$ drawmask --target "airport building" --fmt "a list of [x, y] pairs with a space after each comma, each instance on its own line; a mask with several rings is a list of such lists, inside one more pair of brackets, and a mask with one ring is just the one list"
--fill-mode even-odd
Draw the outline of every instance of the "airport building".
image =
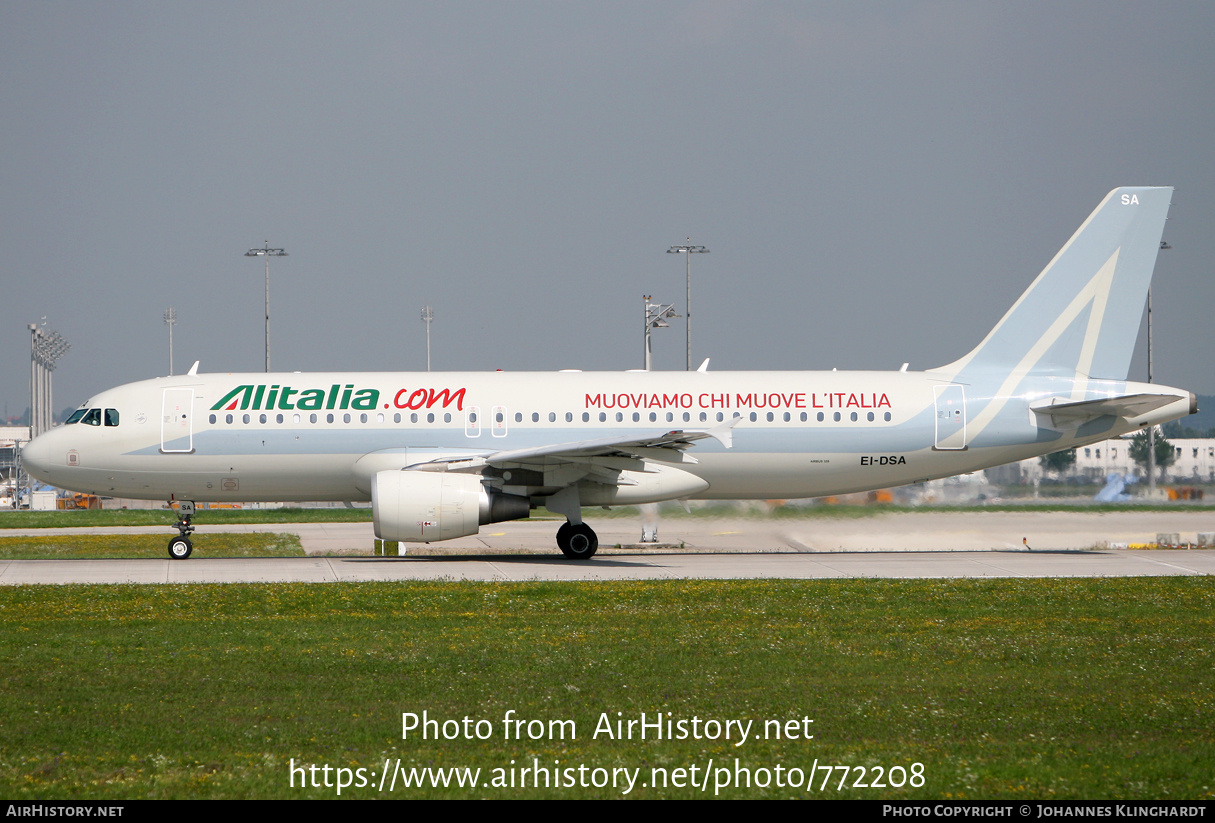
[[[986, 471], [988, 478], [994, 484], [1028, 484], [1047, 479], [1093, 483], [1102, 483], [1111, 474], [1144, 476], [1144, 468], [1130, 458], [1131, 437], [1105, 441], [1076, 449], [1076, 461], [1068, 470], [1059, 473], [1051, 472], [1043, 466], [1040, 458], [1032, 458]], [[1168, 439], [1174, 451], [1174, 460], [1169, 466], [1157, 469], [1157, 480], [1164, 483], [1197, 485], [1215, 483], [1215, 438], [1195, 439]]]
[[0, 427], [0, 510], [12, 507], [16, 496], [18, 481], [19, 447], [29, 440], [29, 428], [24, 426], [8, 427]]

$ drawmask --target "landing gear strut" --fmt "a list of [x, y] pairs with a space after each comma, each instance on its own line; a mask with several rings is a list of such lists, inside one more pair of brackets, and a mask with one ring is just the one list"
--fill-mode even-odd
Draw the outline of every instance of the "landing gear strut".
[[196, 528], [190, 523], [195, 512], [195, 507], [193, 501], [179, 501], [178, 519], [173, 526], [179, 530], [179, 536], [175, 537], [169, 541], [168, 548], [170, 559], [182, 560], [186, 559], [192, 554], [192, 543], [189, 536]]
[[591, 527], [584, 523], [572, 524], [568, 521], [559, 528], [556, 537], [557, 544], [567, 558], [579, 560], [588, 560], [597, 552], [598, 542], [597, 535]]

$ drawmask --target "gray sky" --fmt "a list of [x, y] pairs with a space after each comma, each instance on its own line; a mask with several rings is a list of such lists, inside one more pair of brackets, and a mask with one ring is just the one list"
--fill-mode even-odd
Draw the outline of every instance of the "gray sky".
[[[683, 306], [684, 259], [664, 251], [688, 237], [712, 251], [693, 260], [693, 355], [719, 369], [927, 368], [953, 360], [979, 341], [1109, 190], [1120, 185], [1176, 185], [1155, 291], [1156, 379], [1201, 393], [1215, 393], [1211, 353], [1215, 244], [1215, 5], [1208, 3], [911, 3], [705, 2], [73, 3], [8, 1], [0, 5], [0, 409], [17, 416], [28, 403], [28, 324], [44, 317], [74, 345], [54, 374], [57, 411], [107, 387], [169, 372], [164, 308], [176, 307], [175, 358], [179, 373], [199, 358], [203, 371], [260, 371], [263, 366], [263, 266], [243, 253], [267, 239], [291, 255], [271, 263], [272, 361], [276, 370], [424, 370], [423, 304], [432, 304], [435, 370], [619, 369], [640, 367], [642, 294]], [[685, 327], [679, 320], [653, 340], [657, 368], [683, 368]]]

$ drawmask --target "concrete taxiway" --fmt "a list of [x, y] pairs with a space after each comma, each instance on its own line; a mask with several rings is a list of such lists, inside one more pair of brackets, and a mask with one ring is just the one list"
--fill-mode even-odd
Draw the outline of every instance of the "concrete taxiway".
[[343, 582], [422, 580], [528, 581], [541, 580], [707, 579], [948, 578], [1156, 576], [1215, 575], [1215, 550], [1104, 551], [1001, 551], [985, 552], [816, 553], [812, 552], [749, 553], [696, 553], [664, 551], [645, 554], [625, 552], [601, 555], [590, 561], [569, 561], [560, 556], [509, 555], [411, 556], [396, 558], [336, 557], [157, 560], [0, 560], [0, 584], [136, 583]]
[[[1023, 540], [1033, 550], [1109, 549], [1156, 542], [1158, 533], [1180, 534], [1183, 541], [1196, 543], [1198, 534], [1215, 532], [1215, 510], [1174, 510], [1092, 512], [1081, 509], [1057, 511], [924, 511], [856, 516], [789, 518], [738, 517], [723, 519], [680, 517], [661, 519], [658, 524], [658, 537], [665, 546], [692, 551], [733, 552], [806, 551], [810, 552], [981, 551], [1024, 548]], [[205, 557], [206, 534], [218, 532], [275, 532], [297, 534], [306, 553], [317, 556], [338, 553], [371, 554], [374, 538], [371, 522], [228, 525], [208, 524], [205, 512], [196, 519], [196, 557]], [[408, 549], [409, 553], [438, 554], [509, 551], [542, 554], [556, 552], [554, 536], [561, 519], [504, 522], [484, 526], [478, 535]], [[620, 517], [596, 519], [591, 513], [586, 518], [598, 533], [601, 552], [636, 546], [642, 533], [639, 519]], [[166, 540], [175, 532], [167, 526], [0, 530], [0, 537], [75, 534], [163, 534]]]
[[[195, 537], [196, 552], [191, 560], [0, 560], [0, 584], [71, 583], [309, 582], [442, 579], [504, 581], [529, 580], [688, 579], [884, 577], [888, 578], [1203, 575], [1215, 574], [1215, 550], [1128, 551], [1119, 547], [1154, 542], [1158, 533], [1180, 534], [1183, 542], [1195, 543], [1199, 534], [1215, 532], [1215, 512], [1179, 511], [929, 512], [886, 514], [864, 517], [714, 520], [672, 517], [659, 523], [660, 547], [639, 546], [640, 522], [626, 518], [590, 520], [600, 536], [600, 554], [590, 562], [568, 561], [552, 545], [558, 521], [509, 522], [486, 526], [478, 536], [427, 546], [409, 546], [405, 557], [367, 558], [373, 541], [371, 523], [272, 524], [232, 526], [200, 524]], [[310, 557], [223, 559], [206, 556], [206, 534], [216, 531], [297, 533]], [[171, 536], [166, 527], [36, 530], [0, 530], [0, 536], [76, 533], [156, 533]]]

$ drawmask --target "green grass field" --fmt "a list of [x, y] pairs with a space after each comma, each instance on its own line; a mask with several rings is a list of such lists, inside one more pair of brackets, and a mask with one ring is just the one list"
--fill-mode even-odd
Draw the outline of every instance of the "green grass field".
[[[81, 527], [172, 525], [176, 519], [176, 512], [165, 509], [26, 511], [0, 512], [0, 529], [68, 528]], [[253, 524], [335, 522], [367, 522], [371, 520], [371, 509], [326, 508], [322, 509], [284, 508], [280, 509], [219, 509], [199, 511], [193, 521], [197, 524]]]
[[[0, 588], [0, 795], [13, 799], [187, 797], [270, 798], [336, 797], [337, 788], [300, 788], [312, 773], [298, 770], [292, 789], [290, 766], [316, 765], [315, 779], [359, 779], [341, 797], [621, 797], [623, 786], [522, 788], [520, 768], [570, 768], [573, 782], [638, 769], [630, 798], [714, 796], [714, 779], [751, 769], [752, 786], [722, 788], [725, 797], [1004, 798], [1210, 798], [1215, 747], [1215, 582], [1205, 577], [1082, 580], [645, 582], [485, 584], [447, 583], [136, 586], [29, 586]], [[678, 720], [752, 720], [752, 735], [741, 747], [732, 739], [633, 740], [593, 736], [599, 721], [639, 719], [642, 712]], [[425, 713], [433, 720], [484, 720], [491, 739], [402, 740], [402, 713]], [[477, 786], [377, 789], [386, 759], [423, 779], [439, 775], [410, 769], [480, 768]], [[803, 730], [809, 717], [814, 739], [756, 739], [770, 719]], [[505, 715], [538, 724], [539, 739], [503, 740]], [[576, 737], [560, 739], [550, 721], [572, 721]], [[778, 765], [788, 781], [801, 774], [801, 787], [776, 787]], [[710, 774], [708, 789], [672, 785]], [[884, 788], [853, 788], [861, 773]], [[665, 772], [667, 788], [651, 784]]]
[[[166, 534], [44, 535], [33, 537], [0, 536], [0, 559], [158, 558], [167, 559], [167, 546], [171, 533]], [[207, 557], [265, 557], [304, 556], [304, 552], [298, 535], [292, 534], [218, 532], [205, 536]]]

